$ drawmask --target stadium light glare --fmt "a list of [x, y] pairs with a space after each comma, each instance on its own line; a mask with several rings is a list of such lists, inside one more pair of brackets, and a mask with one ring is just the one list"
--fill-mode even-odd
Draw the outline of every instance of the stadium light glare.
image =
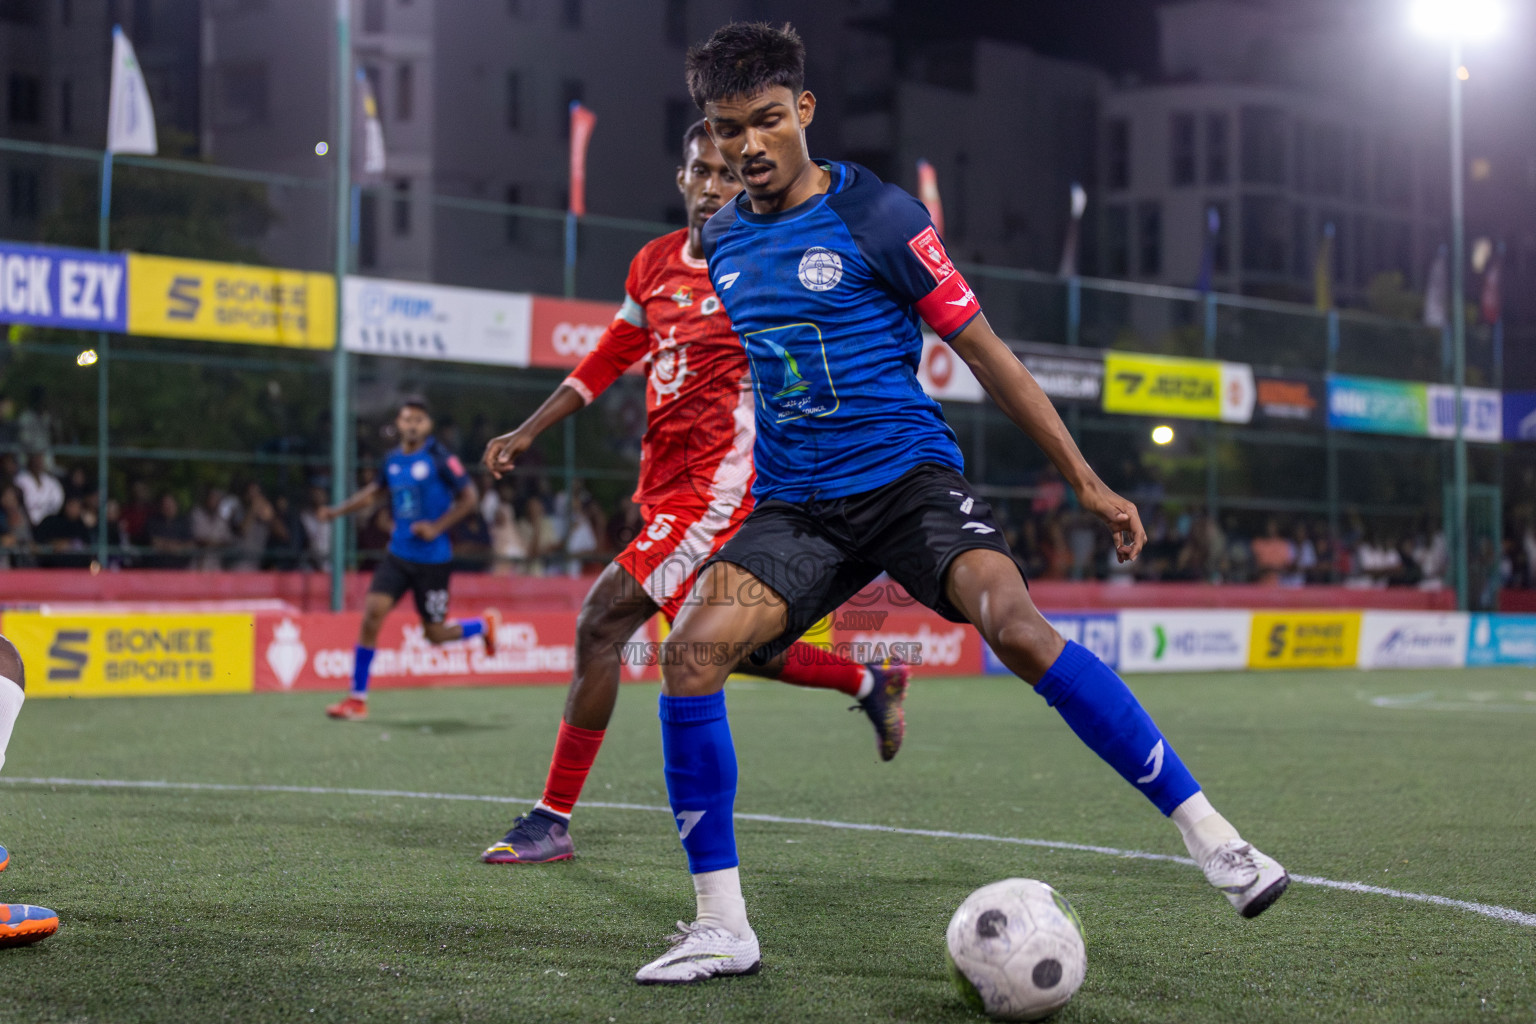
[[76, 360], [78, 366], [87, 367], [94, 365], [98, 362], [99, 358], [98, 353], [93, 349], [86, 349], [79, 353]]
[[1441, 38], [1455, 37], [1466, 40], [1485, 39], [1495, 34], [1503, 24], [1505, 11], [1499, 0], [1415, 0], [1411, 9], [1411, 21], [1416, 30], [1425, 35]]
[[314, 148], [314, 151], [317, 156], [325, 156], [329, 149], [327, 141], [322, 140], [317, 142]]
[[1172, 428], [1167, 425], [1159, 425], [1152, 430], [1151, 434], [1151, 438], [1154, 443], [1160, 445], [1166, 445], [1172, 442], [1175, 436]]

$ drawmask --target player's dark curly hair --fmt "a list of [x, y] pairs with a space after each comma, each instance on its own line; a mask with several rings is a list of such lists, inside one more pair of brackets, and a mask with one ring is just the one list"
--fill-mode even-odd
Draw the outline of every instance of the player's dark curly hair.
[[682, 141], [682, 158], [686, 162], [688, 158], [689, 148], [696, 139], [703, 138], [708, 139], [707, 121], [701, 118], [691, 124], [685, 132]]
[[784, 86], [797, 96], [803, 89], [805, 56], [803, 43], [791, 24], [776, 28], [766, 23], [730, 23], [719, 29], [703, 44], [690, 48], [685, 61], [687, 85], [692, 99], [701, 111], [707, 102], [754, 95], [767, 87]]

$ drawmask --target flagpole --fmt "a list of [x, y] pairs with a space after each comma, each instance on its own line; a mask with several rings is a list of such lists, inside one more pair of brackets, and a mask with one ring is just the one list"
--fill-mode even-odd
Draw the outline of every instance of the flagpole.
[[[350, 0], [336, 0], [336, 79], [337, 83], [335, 205], [336, 225], [334, 260], [335, 312], [335, 340], [333, 354], [332, 408], [332, 504], [342, 504], [348, 495], [351, 414], [349, 410], [349, 365], [343, 335], [344, 284], [348, 269], [351, 242], [350, 107], [351, 103]], [[346, 533], [344, 518], [337, 517], [332, 524], [330, 563], [330, 604], [333, 611], [342, 611], [345, 603]]]
[[[98, 423], [97, 453], [98, 459], [98, 517], [97, 532], [98, 564], [103, 570], [108, 566], [110, 539], [107, 512], [109, 476], [108, 467], [109, 428], [108, 419], [109, 397], [109, 382], [108, 371], [110, 352], [109, 333], [98, 331], [97, 356], [98, 399], [97, 405]], [[111, 194], [114, 157], [110, 142], [102, 160], [98, 224], [98, 250], [104, 253], [109, 251]]]

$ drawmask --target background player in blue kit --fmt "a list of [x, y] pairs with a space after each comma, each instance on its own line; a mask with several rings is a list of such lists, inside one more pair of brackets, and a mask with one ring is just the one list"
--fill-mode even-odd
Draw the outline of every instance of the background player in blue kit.
[[488, 655], [495, 652], [495, 612], [484, 618], [447, 620], [451, 550], [448, 533], [454, 525], [477, 510], [477, 491], [459, 459], [432, 436], [433, 421], [426, 403], [419, 399], [409, 399], [399, 406], [395, 424], [401, 444], [385, 457], [374, 480], [340, 505], [319, 510], [321, 521], [371, 509], [388, 489], [394, 526], [386, 558], [376, 570], [367, 596], [354, 664], [352, 689], [348, 697], [326, 710], [331, 717], [355, 720], [366, 718], [369, 672], [382, 621], [404, 593], [411, 590], [427, 641], [436, 644], [481, 636]]
[[1036, 689], [1085, 743], [1175, 822], [1196, 864], [1245, 918], [1262, 912], [1283, 892], [1289, 880], [1282, 866], [1255, 849], [1214, 809], [1162, 733], [1119, 677], [1087, 649], [1063, 640], [1037, 610], [988, 505], [972, 493], [954, 435], [917, 380], [923, 320], [956, 350], [1001, 409], [1040, 447], [1075, 490], [1083, 507], [1110, 527], [1120, 561], [1134, 559], [1147, 539], [1134, 505], [1109, 490], [1088, 465], [1047, 396], [991, 329], [920, 202], [853, 163], [813, 163], [804, 138], [817, 102], [803, 87], [804, 51], [793, 29], [735, 23], [687, 55], [688, 84], [723, 158], [745, 189], [706, 223], [703, 242], [711, 280], [746, 348], [756, 391], [756, 507], [701, 574], [694, 591], [710, 598], [686, 602], [669, 640], [660, 705], [666, 784], [694, 881], [698, 916], [675, 936], [672, 949], [636, 973], [641, 983], [683, 983], [758, 970], [760, 955], [741, 892], [732, 820], [737, 770], [722, 688], [729, 668], [702, 655], [724, 641], [766, 660], [884, 571], [919, 601], [948, 618], [974, 624], [1003, 663]]

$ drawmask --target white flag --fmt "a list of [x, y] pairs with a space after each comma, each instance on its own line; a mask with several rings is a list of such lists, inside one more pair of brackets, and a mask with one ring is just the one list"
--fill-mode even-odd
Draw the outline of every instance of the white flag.
[[119, 26], [113, 26], [113, 62], [110, 89], [107, 148], [110, 152], [155, 155], [158, 151], [156, 127], [150, 99], [142, 73], [131, 44]]
[[1447, 259], [1447, 247], [1442, 244], [1438, 249], [1428, 274], [1424, 301], [1423, 322], [1426, 326], [1445, 329], [1451, 321], [1448, 313], [1449, 299], [1449, 271]]
[[386, 170], [386, 154], [384, 136], [376, 98], [370, 81], [364, 69], [358, 67], [356, 74], [362, 117], [363, 146], [361, 172], [364, 177], [380, 177]]

